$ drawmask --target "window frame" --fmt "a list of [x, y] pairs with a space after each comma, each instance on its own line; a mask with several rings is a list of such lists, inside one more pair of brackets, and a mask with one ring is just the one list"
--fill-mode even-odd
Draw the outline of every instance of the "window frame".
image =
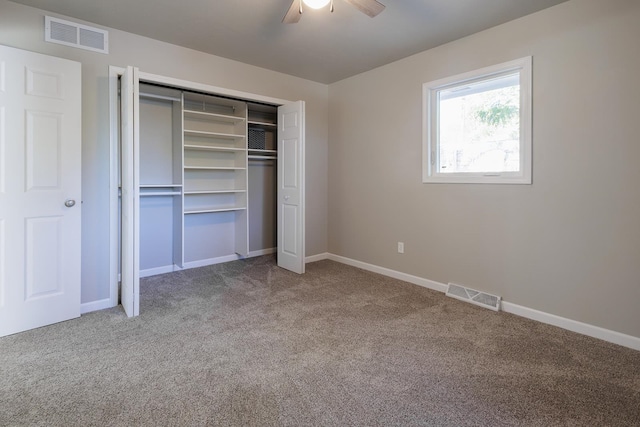
[[[423, 84], [423, 136], [422, 183], [513, 184], [532, 184], [532, 56], [518, 59], [472, 71], [429, 82]], [[445, 173], [439, 172], [439, 111], [438, 92], [466, 84], [475, 83], [509, 74], [518, 72], [520, 77], [520, 170], [516, 172], [459, 172]]]

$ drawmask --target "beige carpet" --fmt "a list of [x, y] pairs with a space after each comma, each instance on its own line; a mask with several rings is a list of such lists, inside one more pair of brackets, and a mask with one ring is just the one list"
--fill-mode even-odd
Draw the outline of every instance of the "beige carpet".
[[632, 350], [503, 313], [496, 313], [446, 297], [436, 292], [329, 261], [312, 263], [303, 277], [277, 268], [273, 257], [268, 256], [143, 279], [141, 286], [141, 317], [127, 320], [120, 308], [91, 313], [78, 319], [0, 339], [0, 426], [29, 425], [64, 426], [110, 425], [329, 426], [640, 426], [640, 353]]

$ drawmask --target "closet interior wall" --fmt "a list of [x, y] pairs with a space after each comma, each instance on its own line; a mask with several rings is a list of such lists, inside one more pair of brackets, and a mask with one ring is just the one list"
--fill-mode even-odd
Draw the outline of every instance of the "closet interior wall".
[[140, 270], [148, 275], [170, 271], [183, 265], [182, 252], [182, 191], [183, 183], [180, 127], [182, 111], [181, 93], [177, 91], [141, 85], [139, 106], [140, 124], [140, 159], [139, 163], [140, 201]]
[[249, 248], [252, 253], [261, 254], [275, 252], [277, 247], [277, 107], [263, 104], [248, 103], [248, 134], [249, 184]]
[[277, 107], [234, 99], [141, 83], [139, 108], [140, 128], [140, 152], [139, 157], [140, 189], [140, 277], [275, 252], [277, 244], [276, 216], [277, 130]]

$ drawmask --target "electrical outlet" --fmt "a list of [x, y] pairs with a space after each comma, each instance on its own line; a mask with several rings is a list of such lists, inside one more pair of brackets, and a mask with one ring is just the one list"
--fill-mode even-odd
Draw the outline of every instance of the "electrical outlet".
[[397, 247], [398, 253], [403, 254], [404, 252], [404, 243], [402, 242], [398, 242]]

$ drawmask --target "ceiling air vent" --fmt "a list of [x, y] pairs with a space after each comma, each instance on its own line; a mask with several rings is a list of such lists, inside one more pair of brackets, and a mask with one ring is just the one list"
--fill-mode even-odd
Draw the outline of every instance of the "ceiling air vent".
[[45, 41], [55, 43], [102, 53], [108, 54], [108, 31], [48, 16], [45, 16]]

